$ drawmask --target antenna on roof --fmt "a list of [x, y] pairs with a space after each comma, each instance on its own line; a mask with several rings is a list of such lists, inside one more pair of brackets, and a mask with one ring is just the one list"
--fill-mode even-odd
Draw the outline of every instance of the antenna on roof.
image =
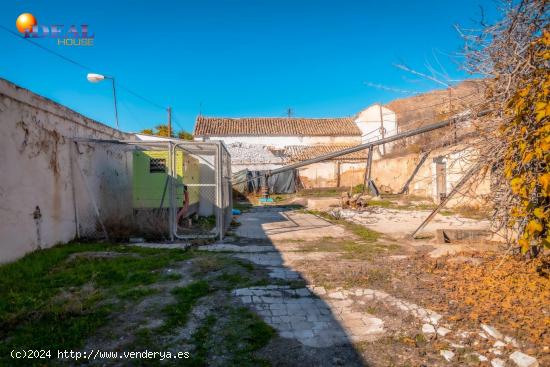
[[286, 113], [289, 119], [290, 118], [292, 117], [294, 113], [293, 109], [289, 107], [286, 112]]
[[202, 100], [199, 105], [199, 116], [202, 116]]

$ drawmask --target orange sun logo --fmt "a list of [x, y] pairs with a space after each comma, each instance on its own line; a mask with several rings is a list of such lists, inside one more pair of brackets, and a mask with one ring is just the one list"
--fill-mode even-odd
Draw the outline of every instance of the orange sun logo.
[[37, 25], [37, 21], [35, 17], [32, 14], [28, 13], [23, 13], [17, 18], [16, 22], [16, 26], [19, 32], [23, 33], [27, 30], [31, 31], [33, 27], [33, 26]]

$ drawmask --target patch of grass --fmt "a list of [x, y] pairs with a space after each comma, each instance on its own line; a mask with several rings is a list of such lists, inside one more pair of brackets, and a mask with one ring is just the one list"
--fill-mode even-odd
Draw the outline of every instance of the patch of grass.
[[72, 243], [34, 252], [15, 262], [0, 267], [0, 363], [15, 364], [17, 360], [3, 360], [11, 349], [23, 346], [37, 349], [78, 348], [98, 328], [108, 321], [109, 314], [122, 305], [116, 301], [118, 297], [130, 301], [146, 296], [151, 292], [142, 286], [164, 280], [162, 269], [175, 261], [186, 259], [191, 255], [180, 250], [159, 250], [109, 244], [86, 244]]
[[353, 232], [356, 236], [360, 237], [360, 239], [369, 242], [374, 242], [378, 240], [380, 236], [380, 233], [367, 228], [363, 226], [358, 224], [345, 221], [344, 226]]
[[173, 290], [172, 293], [176, 299], [176, 302], [165, 307], [163, 311], [166, 316], [165, 323], [160, 327], [160, 331], [165, 332], [172, 330], [176, 327], [184, 326], [186, 324], [190, 312], [199, 299], [211, 293], [211, 289], [206, 281], [202, 280], [203, 281], [197, 281], [185, 287], [180, 287]]
[[251, 279], [248, 277], [238, 273], [225, 273], [225, 272], [216, 278], [216, 280], [224, 284], [220, 286], [220, 288], [227, 289], [232, 289], [241, 287], [247, 287], [251, 283]]
[[213, 215], [209, 216], [199, 216], [197, 222], [198, 226], [205, 231], [207, 231], [213, 229], [216, 225], [216, 217]]
[[321, 211], [311, 210], [306, 210], [303, 212], [319, 216], [335, 224], [343, 225], [344, 227], [352, 232], [362, 240], [369, 242], [374, 242], [378, 240], [381, 234], [380, 233], [367, 228], [359, 224], [354, 223], [343, 219], [336, 218], [329, 213]]
[[340, 196], [342, 192], [348, 191], [347, 190], [346, 188], [313, 188], [311, 189], [306, 189], [299, 191], [296, 195], [296, 196], [303, 197], [325, 197]]
[[234, 202], [233, 204], [233, 208], [239, 210], [243, 213], [249, 211], [253, 206], [253, 204], [249, 203]]
[[182, 275], [177, 273], [171, 272], [173, 273], [162, 274], [161, 278], [159, 279], [162, 281], [176, 281], [182, 279]]
[[380, 200], [370, 200], [366, 203], [368, 203], [368, 206], [375, 206], [385, 208], [392, 208], [396, 209], [399, 207], [391, 201], [386, 199], [382, 199]]
[[196, 258], [193, 262], [193, 276], [199, 276], [203, 275], [223, 269], [227, 264], [227, 259], [224, 257], [218, 256], [214, 254], [205, 253], [204, 255]]
[[398, 245], [384, 245], [377, 243], [367, 244], [363, 244], [351, 241], [346, 241], [342, 247], [344, 251], [344, 258], [352, 259], [356, 259], [369, 260], [378, 254], [398, 248]]
[[207, 347], [209, 339], [212, 333], [212, 329], [218, 319], [213, 315], [209, 315], [203, 322], [197, 330], [193, 336], [193, 340], [192, 341], [195, 346], [195, 351], [191, 354], [192, 356], [190, 360], [186, 364], [190, 366], [207, 366], [208, 349]]
[[215, 316], [208, 316], [193, 336], [192, 341], [196, 348], [189, 365], [194, 366], [208, 366], [208, 357], [224, 356], [228, 360], [224, 360], [223, 366], [269, 366], [268, 362], [254, 356], [254, 352], [264, 347], [275, 334], [275, 330], [265, 323], [259, 316], [245, 308], [226, 307], [223, 314], [228, 316], [218, 320]]
[[440, 215], [445, 216], [451, 216], [456, 214], [451, 210], [440, 210], [439, 213]]
[[140, 299], [154, 294], [159, 292], [158, 290], [151, 288], [147, 288], [140, 287], [136, 288], [133, 288], [125, 290], [118, 292], [117, 296], [119, 299], [131, 301], [136, 301]]
[[484, 219], [488, 219], [490, 216], [490, 208], [476, 208], [469, 206], [461, 206], [453, 208], [453, 211], [459, 215], [465, 218], [481, 220]]

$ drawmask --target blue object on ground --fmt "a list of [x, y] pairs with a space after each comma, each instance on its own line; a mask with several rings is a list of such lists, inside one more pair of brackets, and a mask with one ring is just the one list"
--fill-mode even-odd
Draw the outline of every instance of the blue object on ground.
[[235, 215], [240, 215], [241, 213], [241, 211], [237, 209], [232, 209], [232, 214]]
[[263, 202], [267, 202], [272, 203], [273, 201], [273, 199], [271, 198], [260, 198], [260, 200], [258, 201]]

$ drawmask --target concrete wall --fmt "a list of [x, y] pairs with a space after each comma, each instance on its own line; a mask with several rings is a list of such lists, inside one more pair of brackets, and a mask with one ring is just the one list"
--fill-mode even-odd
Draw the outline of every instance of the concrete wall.
[[[290, 136], [210, 136], [209, 140], [222, 140], [227, 145], [235, 143], [257, 144], [268, 145], [279, 148], [283, 148], [287, 146], [296, 145], [334, 144], [361, 144], [361, 136]], [[202, 141], [202, 138], [195, 138], [195, 140]]]
[[365, 167], [366, 163], [348, 163], [344, 162], [340, 163], [340, 179], [338, 179], [338, 161], [326, 161], [309, 165], [299, 169], [299, 176], [304, 188], [324, 188], [341, 186], [354, 186], [363, 183]]
[[[72, 138], [123, 139], [129, 137], [118, 131], [85, 117], [63, 106], [0, 78], [0, 262], [12, 261], [33, 250], [72, 240], [76, 234], [76, 212], [89, 213], [94, 211], [90, 204], [83, 201], [78, 203], [75, 197], [86, 196], [82, 177], [77, 180], [73, 195], [73, 177], [78, 174], [71, 163]], [[124, 216], [124, 197], [113, 195], [119, 185], [124, 185], [130, 174], [126, 155], [113, 153], [107, 148], [97, 147], [83, 147], [78, 154], [84, 177], [92, 182], [90, 187], [102, 207], [103, 212], [108, 218], [110, 210]], [[102, 166], [103, 161], [110, 162]]]
[[[436, 180], [436, 166], [435, 159], [439, 159], [446, 164], [446, 193], [450, 193], [472, 164], [472, 157], [477, 153], [465, 146], [455, 146], [447, 148], [443, 148], [432, 151], [418, 171], [409, 186], [409, 194], [428, 198], [437, 203], [439, 202]], [[414, 170], [420, 160], [420, 154], [409, 154], [401, 156], [386, 158], [382, 157], [373, 161], [372, 176], [378, 187], [385, 186], [391, 189], [393, 193], [398, 193]], [[457, 206], [477, 206], [485, 204], [485, 195], [489, 193], [490, 187], [489, 176], [482, 180], [474, 181], [475, 185], [471, 189], [460, 192], [446, 205], [450, 207]]]

